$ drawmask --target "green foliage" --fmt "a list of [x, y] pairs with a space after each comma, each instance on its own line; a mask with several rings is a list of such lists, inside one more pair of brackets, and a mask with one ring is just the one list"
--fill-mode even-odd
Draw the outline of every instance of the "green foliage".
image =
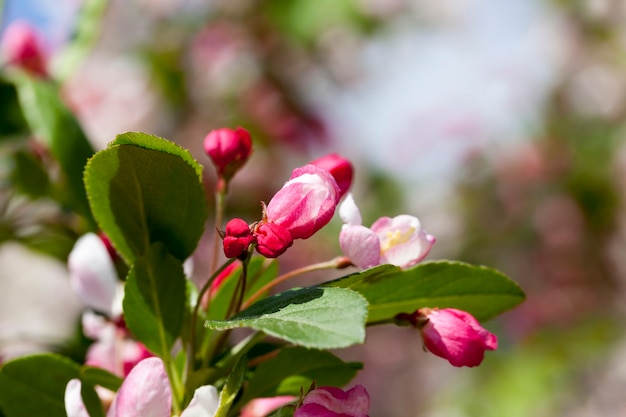
[[73, 209], [90, 222], [93, 223], [82, 178], [84, 167], [88, 159], [94, 152], [83, 131], [76, 119], [63, 103], [60, 98], [57, 86], [50, 82], [22, 74], [14, 78], [22, 110], [29, 126], [36, 138], [43, 142], [59, 165], [64, 176], [58, 189], [64, 192], [60, 199], [64, 204]]
[[202, 168], [186, 150], [162, 138], [142, 133], [127, 133], [118, 136], [106, 150], [97, 153], [89, 162], [85, 171], [85, 181], [93, 213], [100, 227], [109, 237], [117, 250], [129, 265], [133, 264], [136, 257], [146, 253], [152, 243], [161, 242], [166, 245], [168, 252], [181, 260], [185, 260], [193, 252], [202, 233], [207, 215], [206, 199], [201, 181]]
[[42, 354], [17, 359], [3, 364], [0, 370], [0, 408], [7, 417], [41, 416], [54, 417], [65, 417], [64, 395], [66, 386], [70, 379], [79, 377], [80, 366], [67, 358], [52, 354]]
[[220, 394], [219, 401], [219, 407], [214, 417], [226, 417], [230, 408], [233, 403], [243, 384], [245, 375], [247, 368], [247, 358], [243, 355], [237, 362], [229, 375], [226, 383]]
[[342, 278], [327, 284], [327, 286], [349, 288], [358, 292], [366, 298], [369, 304], [368, 323], [386, 322], [392, 320], [398, 313], [410, 313], [422, 307], [436, 307], [443, 308], [452, 307], [467, 311], [479, 320], [486, 320], [514, 307], [524, 300], [525, 296], [519, 286], [498, 271], [485, 267], [471, 265], [459, 262], [442, 261], [424, 263], [404, 271], [397, 267], [389, 265], [384, 265]]
[[157, 243], [151, 247], [147, 254], [137, 259], [130, 271], [127, 280], [123, 305], [126, 324], [136, 338], [143, 343], [152, 352], [162, 357], [168, 356], [174, 342], [181, 333], [185, 309], [186, 282], [181, 262], [166, 252], [162, 244]]
[[362, 367], [360, 363], [351, 363], [345, 362], [330, 352], [299, 347], [282, 348], [277, 355], [263, 363], [256, 369], [247, 386], [241, 401], [242, 405], [255, 398], [283, 395], [291, 395], [298, 396], [302, 388], [306, 389], [314, 381], [320, 386], [343, 386], [349, 382]]
[[242, 327], [252, 328], [301, 346], [323, 349], [340, 348], [363, 342], [365, 337], [365, 324], [367, 313], [367, 301], [356, 292], [341, 288], [331, 288], [309, 287], [284, 292], [260, 301], [226, 321], [209, 320], [204, 324], [211, 329], [224, 330]]
[[48, 195], [50, 188], [50, 181], [47, 173], [42, 163], [30, 152], [19, 150], [13, 156], [14, 165], [11, 173], [10, 182], [16, 190], [34, 199]]

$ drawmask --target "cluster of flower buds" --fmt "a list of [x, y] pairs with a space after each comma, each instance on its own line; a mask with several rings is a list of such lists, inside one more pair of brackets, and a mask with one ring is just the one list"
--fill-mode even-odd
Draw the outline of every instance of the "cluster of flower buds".
[[476, 319], [470, 314], [461, 310], [450, 308], [439, 309], [435, 308], [422, 308], [410, 314], [400, 314], [396, 317], [400, 322], [404, 321], [419, 329], [423, 338], [425, 347], [432, 353], [449, 361], [451, 365], [458, 367], [464, 366], [471, 367], [477, 366], [483, 361], [485, 350], [496, 350], [498, 346], [497, 336], [484, 329]]
[[[350, 187], [353, 174], [352, 164], [335, 153], [314, 161], [293, 171], [290, 178], [263, 209], [263, 215], [261, 220], [250, 225], [240, 218], [231, 219], [227, 224], [223, 236], [223, 247], [225, 256], [231, 258], [244, 257], [250, 246], [254, 244], [257, 252], [268, 258], [276, 258], [285, 252], [296, 239], [308, 239], [330, 221], [341, 198]], [[210, 132], [205, 139], [205, 149], [216, 167], [219, 177], [227, 181], [241, 168], [251, 153], [251, 145], [249, 133], [240, 127], [235, 130], [221, 129]]]

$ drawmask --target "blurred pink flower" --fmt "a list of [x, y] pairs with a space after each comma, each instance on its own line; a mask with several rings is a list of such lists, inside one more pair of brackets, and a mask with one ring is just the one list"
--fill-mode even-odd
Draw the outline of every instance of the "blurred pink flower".
[[87, 233], [77, 240], [68, 258], [68, 266], [70, 277], [70, 285], [81, 300], [88, 306], [111, 317], [115, 317], [121, 314], [120, 292], [122, 291], [122, 285], [117, 276], [114, 264], [107, 246], [100, 237], [92, 233]]
[[1, 42], [1, 47], [4, 58], [8, 64], [18, 67], [34, 75], [45, 77], [47, 76], [46, 61], [47, 61], [41, 41], [41, 39], [35, 27], [24, 21], [17, 21], [10, 24], [6, 29]]
[[[170, 383], [161, 358], [153, 357], [143, 360], [131, 371], [122, 384], [112, 404], [107, 413], [107, 417], [170, 417], [172, 401]], [[188, 407], [181, 413], [180, 417], [213, 417], [217, 410], [219, 403], [217, 391], [214, 386], [202, 386], [197, 389]], [[65, 406], [68, 417], [88, 417], [81, 396], [81, 382], [77, 379], [71, 379], [67, 384], [65, 394]]]
[[426, 348], [432, 353], [447, 360], [454, 366], [460, 367], [464, 366], [473, 367], [479, 365], [483, 360], [485, 350], [496, 350], [498, 346], [497, 337], [482, 327], [476, 319], [467, 312], [451, 308], [441, 309], [433, 309], [423, 308], [417, 312], [426, 317], [427, 321], [421, 330]]
[[328, 171], [313, 165], [306, 165], [293, 171], [289, 181], [273, 196], [266, 209], [267, 221], [276, 224], [289, 231], [292, 239], [306, 239], [310, 237], [324, 226], [331, 220], [339, 200], [340, 192], [336, 181]]
[[361, 225], [362, 221], [360, 211], [349, 193], [345, 200], [341, 205], [339, 211], [344, 224], [340, 233], [339, 239], [340, 247], [353, 264], [362, 269], [368, 268], [382, 264], [390, 264], [405, 268], [411, 267], [421, 261], [428, 253], [435, 242], [435, 238], [422, 230], [419, 220], [415, 217], [407, 215], [401, 215], [393, 218], [385, 217], [380, 218], [369, 228]]
[[352, 389], [345, 391], [335, 387], [321, 387], [314, 390], [307, 394], [303, 401], [302, 406], [295, 410], [294, 417], [368, 417], [370, 402], [369, 395], [364, 387], [360, 385], [356, 385]]

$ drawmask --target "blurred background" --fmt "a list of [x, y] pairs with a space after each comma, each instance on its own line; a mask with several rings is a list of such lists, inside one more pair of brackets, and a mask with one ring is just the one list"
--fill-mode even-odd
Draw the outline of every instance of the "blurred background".
[[[46, 67], [95, 148], [100, 150], [120, 132], [142, 131], [168, 138], [186, 146], [204, 166], [208, 193], [216, 179], [201, 144], [211, 128], [243, 126], [254, 135], [254, 156], [234, 180], [227, 213], [252, 221], [260, 217], [260, 200], [268, 201], [295, 167], [331, 151], [353, 160], [356, 170], [353, 192], [368, 226], [381, 215], [415, 214], [438, 240], [428, 259], [453, 259], [495, 267], [520, 283], [529, 296], [525, 304], [486, 325], [500, 337], [500, 350], [488, 353], [480, 368], [457, 368], [423, 351], [419, 333], [389, 326], [369, 329], [367, 345], [336, 352], [342, 357], [366, 363], [356, 382], [364, 384], [372, 395], [372, 417], [591, 417], [626, 416], [626, 334], [624, 330], [626, 267], [626, 131], [626, 0], [79, 0], [3, 0], [0, 37], [10, 23], [23, 19], [37, 28], [46, 54]], [[0, 361], [42, 349], [61, 351], [79, 358], [84, 352], [84, 341], [77, 333], [81, 305], [67, 285], [66, 257], [81, 230], [72, 215], [23, 185], [23, 159], [39, 153], [23, 121], [12, 86], [0, 72]], [[295, 244], [280, 265], [284, 270], [340, 255], [337, 236], [341, 224], [337, 218], [318, 236]], [[195, 256], [197, 280], [202, 280], [211, 239], [206, 238]], [[308, 277], [306, 283], [329, 279], [329, 275]]]

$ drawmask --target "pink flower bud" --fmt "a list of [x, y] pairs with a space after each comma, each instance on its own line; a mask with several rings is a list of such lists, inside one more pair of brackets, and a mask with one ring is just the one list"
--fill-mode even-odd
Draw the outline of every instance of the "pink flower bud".
[[307, 239], [323, 227], [331, 220], [339, 200], [339, 188], [335, 180], [328, 171], [313, 165], [306, 165], [294, 170], [289, 181], [276, 193], [267, 206], [266, 213], [267, 219], [289, 231], [293, 239]]
[[225, 231], [225, 235], [223, 241], [223, 245], [224, 253], [227, 258], [235, 258], [241, 256], [248, 248], [254, 239], [251, 233], [251, 231], [247, 223], [243, 220], [238, 218], [234, 218], [227, 223]]
[[454, 366], [459, 367], [464, 366], [473, 367], [479, 365], [483, 360], [485, 350], [496, 350], [498, 346], [497, 337], [482, 327], [476, 319], [467, 312], [451, 308], [441, 309], [433, 309], [423, 308], [417, 312], [426, 317], [427, 321], [421, 330], [426, 348], [432, 353], [447, 360]]
[[310, 162], [310, 164], [329, 171], [330, 173], [336, 181], [340, 191], [340, 197], [344, 196], [350, 187], [353, 179], [353, 168], [351, 163], [337, 154], [330, 154]]
[[370, 402], [369, 395], [364, 387], [360, 385], [356, 385], [352, 389], [345, 391], [335, 387], [321, 387], [313, 390], [304, 398], [302, 406], [295, 410], [294, 417], [368, 417]]
[[235, 129], [223, 128], [211, 131], [204, 139], [204, 148], [206, 153], [210, 157], [218, 172], [219, 176], [228, 181], [245, 163], [248, 159], [251, 153], [252, 147], [252, 143], [250, 135], [245, 129], [239, 127]]
[[7, 63], [20, 68], [34, 75], [47, 77], [46, 60], [41, 43], [35, 28], [28, 23], [23, 21], [16, 21], [6, 28], [2, 41], [2, 51]]
[[285, 252], [293, 243], [292, 237], [288, 230], [279, 225], [272, 223], [264, 223], [255, 228], [255, 236], [257, 243], [256, 249], [259, 253], [268, 258], [276, 258]]

